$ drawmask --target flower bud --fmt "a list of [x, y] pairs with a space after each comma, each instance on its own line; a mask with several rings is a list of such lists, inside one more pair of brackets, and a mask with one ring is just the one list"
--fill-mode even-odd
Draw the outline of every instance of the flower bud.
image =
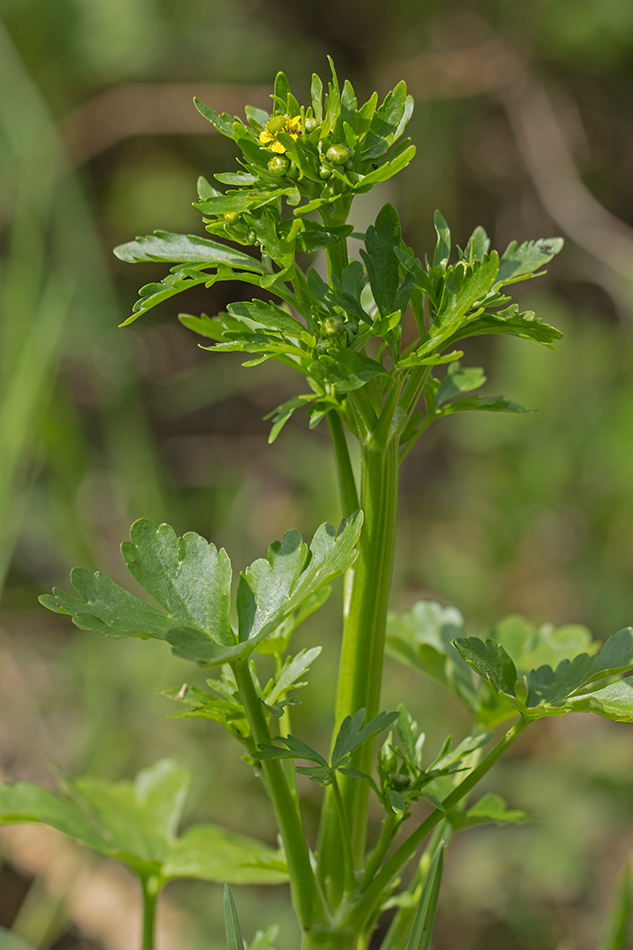
[[305, 119], [305, 131], [308, 132], [314, 131], [318, 126], [319, 123], [317, 122], [316, 118], [310, 117]]
[[321, 329], [323, 336], [331, 338], [338, 336], [344, 330], [344, 322], [342, 318], [338, 316], [330, 316], [325, 319], [322, 324]]
[[276, 155], [270, 159], [267, 165], [269, 172], [277, 177], [283, 177], [286, 173], [290, 165], [290, 163], [288, 159], [281, 155]]
[[339, 145], [333, 145], [326, 151], [326, 159], [333, 164], [340, 165], [344, 165], [351, 157], [352, 153], [345, 146]]
[[287, 127], [288, 117], [285, 115], [275, 115], [266, 124], [266, 129], [269, 133], [274, 134], [285, 131]]
[[332, 170], [323, 165], [321, 165], [319, 169], [319, 175], [321, 179], [326, 180], [330, 178], [332, 174]]
[[238, 222], [240, 218], [240, 214], [237, 212], [226, 212], [223, 216], [225, 222], [229, 224], [234, 224]]

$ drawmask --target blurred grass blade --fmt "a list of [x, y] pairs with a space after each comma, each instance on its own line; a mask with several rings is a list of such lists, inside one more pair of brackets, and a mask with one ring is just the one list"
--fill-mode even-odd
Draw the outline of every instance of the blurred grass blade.
[[428, 950], [433, 932], [443, 868], [444, 846], [442, 842], [437, 849], [430, 864], [414, 919], [410, 938], [406, 950]]
[[237, 910], [229, 885], [225, 883], [224, 888], [224, 915], [227, 945], [227, 950], [244, 950], [244, 943], [241, 932]]
[[631, 925], [633, 918], [633, 882], [630, 864], [626, 864], [618, 880], [616, 893], [606, 922], [602, 938], [598, 945], [598, 950], [630, 950], [631, 945], [630, 941]]

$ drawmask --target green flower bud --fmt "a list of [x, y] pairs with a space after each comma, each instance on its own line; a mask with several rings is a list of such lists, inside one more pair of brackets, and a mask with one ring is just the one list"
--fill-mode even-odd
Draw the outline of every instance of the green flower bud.
[[323, 336], [331, 338], [340, 335], [344, 328], [344, 322], [341, 317], [335, 316], [330, 316], [323, 321], [321, 329]]
[[278, 115], [271, 118], [266, 124], [266, 130], [273, 134], [280, 132], [285, 131], [287, 127], [288, 117], [285, 115]]
[[269, 171], [272, 174], [278, 177], [284, 177], [289, 168], [290, 164], [288, 159], [280, 155], [276, 155], [270, 159], [267, 166]]
[[339, 145], [333, 145], [326, 151], [326, 159], [333, 164], [344, 165], [351, 157], [352, 153], [345, 146]]
[[250, 229], [246, 235], [246, 239], [249, 244], [253, 244], [256, 242], [257, 238], [256, 234], [254, 230]]
[[322, 355], [326, 353], [328, 349], [328, 343], [323, 339], [319, 339], [316, 343], [315, 348], [315, 352], [317, 355]]
[[228, 212], [223, 215], [224, 220], [229, 224], [234, 224], [238, 222], [240, 218], [240, 214], [237, 212]]
[[405, 790], [410, 787], [411, 782], [409, 777], [400, 773], [396, 773], [391, 779], [390, 784], [393, 789], [397, 791], [401, 791]]
[[330, 169], [323, 165], [321, 165], [319, 169], [319, 174], [320, 178], [326, 180], [331, 177], [332, 173], [331, 169]]
[[318, 126], [319, 123], [317, 122], [316, 118], [310, 117], [305, 119], [305, 131], [308, 132], [314, 131]]
[[358, 322], [350, 320], [345, 323], [345, 329], [350, 339], [358, 334], [359, 327]]

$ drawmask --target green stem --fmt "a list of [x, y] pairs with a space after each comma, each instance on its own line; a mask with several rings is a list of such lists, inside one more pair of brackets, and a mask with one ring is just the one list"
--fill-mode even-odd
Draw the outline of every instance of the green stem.
[[343, 513], [344, 517], [347, 517], [360, 508], [355, 478], [351, 462], [347, 440], [340, 415], [335, 410], [326, 414], [333, 446]]
[[442, 802], [442, 809], [436, 809], [425, 819], [405, 842], [401, 845], [367, 887], [359, 901], [350, 910], [344, 923], [356, 930], [361, 931], [374, 913], [384, 893], [430, 832], [446, 817], [446, 813], [457, 804], [483, 777], [518, 736], [528, 724], [529, 720], [522, 718], [517, 721], [488, 754], [453, 790]]
[[[333, 276], [341, 277], [343, 270], [349, 263], [346, 238], [342, 238], [326, 249], [326, 256], [328, 268], [328, 276], [331, 284]], [[352, 198], [342, 198], [332, 204], [323, 205], [320, 209], [320, 213], [325, 225], [342, 225], [346, 223]]]
[[[417, 909], [417, 904], [399, 907], [390, 925], [386, 935], [379, 950], [404, 950], [407, 944]], [[417, 890], [421, 887], [437, 848], [444, 844], [448, 844], [453, 834], [453, 830], [444, 823], [440, 823], [435, 829], [419, 862], [413, 877], [407, 889], [409, 894], [415, 895]]]
[[355, 890], [354, 866], [351, 848], [351, 843], [349, 826], [336, 774], [334, 774], [332, 784], [332, 789], [337, 808], [340, 828], [343, 861], [344, 865], [344, 886], [346, 894], [351, 895]]
[[141, 882], [143, 894], [143, 919], [142, 942], [142, 950], [154, 950], [155, 919], [156, 915], [156, 906], [161, 887], [161, 881], [155, 876], [141, 877]]
[[[287, 860], [293, 905], [301, 927], [305, 930], [309, 929], [322, 911], [300, 812], [288, 783], [280, 760], [262, 760], [261, 767], [283, 841]], [[248, 660], [238, 660], [231, 664], [242, 701], [245, 707], [255, 742], [259, 744], [271, 742], [271, 736], [248, 665]]]
[[[380, 451], [361, 443], [361, 504], [365, 519], [359, 546], [359, 554], [353, 569], [353, 584], [344, 623], [335, 712], [335, 736], [343, 719], [365, 708], [367, 722], [379, 712], [387, 608], [392, 576], [396, 529], [398, 482], [398, 439], [392, 439]], [[338, 820], [332, 791], [328, 790], [323, 810], [319, 838], [319, 876], [334, 906], [342, 899], [344, 885], [339, 855]], [[340, 789], [349, 824], [354, 867], [363, 867], [368, 816], [369, 785], [350, 776], [341, 776]], [[372, 771], [375, 740], [363, 744], [352, 759], [352, 767], [368, 773]]]

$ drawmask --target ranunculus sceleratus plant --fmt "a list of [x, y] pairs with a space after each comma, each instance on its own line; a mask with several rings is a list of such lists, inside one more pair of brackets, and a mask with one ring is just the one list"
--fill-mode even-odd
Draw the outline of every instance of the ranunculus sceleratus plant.
[[[583, 627], [535, 627], [515, 617], [498, 623], [486, 640], [466, 635], [459, 611], [422, 600], [401, 616], [387, 615], [396, 539], [399, 467], [431, 423], [456, 412], [522, 412], [506, 398], [482, 396], [483, 369], [463, 365], [462, 341], [478, 335], [507, 334], [551, 347], [562, 334], [510, 300], [510, 285], [539, 275], [563, 245], [559, 237], [511, 244], [498, 255], [481, 226], [455, 250], [444, 218], [435, 214], [436, 244], [429, 258], [419, 258], [403, 239], [396, 209], [387, 203], [361, 238], [360, 260], [348, 257], [351, 201], [408, 166], [416, 149], [403, 135], [414, 105], [401, 81], [379, 105], [376, 93], [360, 107], [349, 81], [340, 88], [333, 68], [327, 92], [315, 74], [308, 104], [296, 100], [283, 73], [275, 81], [271, 113], [247, 106], [245, 122], [196, 101], [198, 111], [239, 149], [238, 169], [198, 181], [199, 209], [210, 238], [157, 232], [118, 247], [115, 252], [124, 262], [163, 261], [173, 265], [164, 280], [143, 287], [128, 323], [187, 288], [224, 281], [249, 283], [257, 292], [214, 317], [181, 315], [180, 321], [203, 338], [212, 354], [237, 351], [247, 355], [246, 367], [273, 358], [298, 371], [303, 390], [271, 411], [271, 443], [295, 410], [307, 412], [310, 427], [329, 426], [344, 519], [338, 527], [322, 523], [309, 545], [292, 529], [240, 574], [234, 593], [229, 555], [193, 532], [178, 538], [171, 527], [137, 520], [121, 550], [130, 572], [159, 606], [151, 606], [101, 574], [78, 568], [71, 573], [74, 595], [58, 590], [40, 599], [47, 608], [72, 616], [76, 626], [115, 638], [154, 637], [209, 674], [208, 688], [176, 687], [167, 694], [189, 714], [219, 722], [235, 737], [270, 798], [278, 826], [280, 850], [212, 825], [196, 825], [176, 835], [188, 775], [172, 761], [162, 761], [130, 782], [111, 785], [88, 778], [63, 781], [63, 797], [22, 782], [0, 790], [3, 820], [42, 820], [105, 854], [125, 860], [139, 874], [145, 899], [142, 948], [153, 948], [155, 902], [164, 883], [178, 876], [232, 883], [288, 883], [305, 950], [366, 949], [387, 904], [397, 908], [382, 942], [383, 950], [429, 947], [446, 849], [455, 834], [473, 825], [525, 819], [491, 792], [473, 800], [472, 793], [500, 756], [529, 724], [544, 717], [589, 711], [616, 721], [633, 721], [633, 689], [622, 675], [633, 668], [633, 630], [621, 630], [599, 648]], [[291, 708], [320, 647], [293, 651], [292, 633], [328, 598], [331, 582], [345, 574], [345, 595], [333, 734], [329, 748], [314, 749], [292, 731]], [[427, 752], [413, 709], [381, 710], [380, 692], [385, 652], [441, 684], [473, 718], [469, 735]], [[304, 828], [298, 773], [323, 789], [318, 837], [309, 841]], [[225, 888], [225, 917], [229, 950], [243, 950], [235, 902]], [[384, 812], [381, 830], [368, 836], [368, 810], [372, 796]], [[262, 950], [274, 947], [274, 931], [267, 931], [250, 944]], [[274, 677], [263, 680], [260, 655], [274, 659]], [[327, 280], [309, 262], [325, 251]], [[356, 484], [353, 455], [360, 457], [360, 485]]]

